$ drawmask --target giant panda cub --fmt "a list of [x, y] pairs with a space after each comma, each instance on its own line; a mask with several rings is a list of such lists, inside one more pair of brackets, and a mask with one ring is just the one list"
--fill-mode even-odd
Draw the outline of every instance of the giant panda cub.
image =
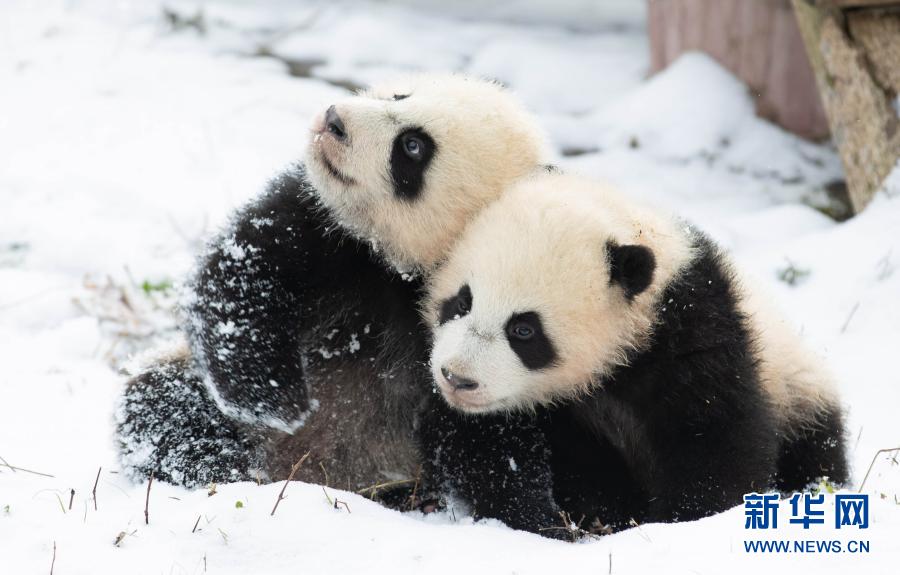
[[161, 360], [128, 383], [119, 413], [118, 433], [124, 469], [136, 479], [154, 472], [157, 478], [187, 485], [236, 480], [285, 478], [292, 463], [309, 450], [311, 458], [295, 478], [354, 490], [386, 481], [416, 477], [419, 461], [413, 422], [429, 391], [428, 334], [417, 313], [423, 276], [444, 256], [468, 221], [514, 181], [534, 171], [546, 158], [545, 141], [535, 122], [512, 94], [493, 82], [463, 76], [423, 75], [392, 81], [334, 103], [313, 120], [304, 164], [291, 168], [237, 214], [209, 246], [187, 286], [184, 308], [190, 349]]
[[[604, 186], [572, 176], [549, 174], [523, 180], [472, 222], [446, 262], [430, 279], [424, 315], [433, 328], [432, 375], [448, 406], [471, 415], [461, 427], [437, 411], [424, 425], [423, 446], [430, 476], [473, 506], [477, 515], [499, 518], [511, 526], [550, 535], [559, 534], [561, 509], [585, 528], [618, 529], [635, 522], [686, 521], [709, 515], [739, 504], [744, 493], [769, 489], [798, 490], [822, 475], [839, 484], [847, 480], [841, 408], [827, 377], [795, 337], [758, 307], [762, 303], [742, 286], [726, 257], [708, 237], [688, 225], [620, 197]], [[479, 427], [480, 417], [508, 415], [505, 429]]]

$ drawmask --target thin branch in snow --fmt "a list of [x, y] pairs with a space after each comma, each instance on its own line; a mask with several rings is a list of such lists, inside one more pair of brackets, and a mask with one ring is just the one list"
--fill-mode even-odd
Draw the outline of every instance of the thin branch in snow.
[[45, 473], [19, 467], [11, 465], [2, 457], [0, 457], [0, 465], [9, 469], [14, 472], [20, 471], [44, 477], [51, 478], [55, 478], [53, 475]]
[[571, 539], [573, 543], [577, 541], [578, 537], [582, 535], [588, 535], [589, 533], [581, 528], [581, 525], [584, 520], [584, 515], [576, 525], [567, 511], [560, 511], [559, 514], [562, 524], [561, 526], [555, 526], [540, 528], [540, 531], [563, 531], [567, 533]]
[[839, 333], [845, 333], [848, 326], [858, 309], [860, 305], [860, 302], [856, 302], [856, 303], [850, 312]]
[[197, 529], [201, 518], [202, 518], [202, 514], [200, 515], [198, 515], [198, 517], [195, 523], [191, 532], [192, 534], [195, 533]]
[[152, 485], [154, 477], [153, 471], [151, 471], [149, 478], [146, 495], [144, 512], [145, 518], [145, 524], [149, 526], [149, 502], [150, 492]]
[[70, 499], [68, 507], [69, 511], [71, 512], [75, 494], [75, 490], [74, 489], [70, 489]]
[[102, 470], [102, 465], [98, 470], [93, 488], [92, 493], [93, 502], [94, 502], [95, 511], [97, 511], [97, 487], [99, 482], [99, 478]]
[[291, 471], [282, 488], [270, 515], [274, 516], [280, 502], [284, 497], [284, 493], [288, 485], [292, 480], [295, 474], [310, 454], [309, 450], [292, 466]]
[[50, 571], [50, 575], [53, 575], [54, 571], [56, 556], [56, 541], [54, 541], [53, 544], [53, 553]]
[[860, 485], [858, 489], [858, 493], [861, 493], [863, 488], [878, 457], [880, 455], [883, 453], [888, 453], [893, 452], [900, 451], [900, 447], [896, 447], [892, 448], [887, 448], [878, 450], [875, 454]]

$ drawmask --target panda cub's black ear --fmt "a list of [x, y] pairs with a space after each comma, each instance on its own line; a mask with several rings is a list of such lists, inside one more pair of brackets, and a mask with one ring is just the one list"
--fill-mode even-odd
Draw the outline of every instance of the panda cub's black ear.
[[648, 288], [651, 283], [656, 265], [655, 256], [649, 248], [639, 245], [625, 245], [621, 246], [609, 240], [606, 244], [606, 253], [610, 268], [610, 283], [621, 285], [626, 299], [630, 300]]

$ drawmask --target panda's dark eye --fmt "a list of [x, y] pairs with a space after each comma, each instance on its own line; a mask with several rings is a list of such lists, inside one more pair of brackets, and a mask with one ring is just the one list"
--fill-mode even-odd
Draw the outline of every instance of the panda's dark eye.
[[394, 94], [392, 98], [393, 101], [399, 101], [405, 99], [409, 97], [409, 94]]
[[534, 370], [547, 368], [555, 363], [557, 359], [557, 355], [555, 347], [544, 330], [542, 318], [538, 312], [534, 311], [513, 314], [509, 319], [505, 329], [507, 338], [511, 349], [518, 356], [525, 367]]
[[534, 328], [528, 324], [523, 322], [518, 322], [509, 327], [509, 335], [520, 341], [527, 341], [533, 338], [535, 334]]
[[411, 135], [406, 135], [403, 140], [403, 149], [406, 156], [413, 160], [420, 161], [422, 157], [424, 146], [422, 140], [415, 136]]
[[470, 288], [467, 284], [462, 286], [455, 296], [449, 298], [442, 303], [440, 309], [439, 324], [442, 325], [446, 322], [464, 317], [469, 314], [472, 308], [473, 296]]
[[437, 151], [436, 141], [425, 130], [415, 127], [411, 127], [397, 134], [392, 143], [390, 155], [390, 172], [396, 196], [406, 201], [411, 202], [415, 201], [424, 190], [426, 182], [426, 171], [429, 167]]

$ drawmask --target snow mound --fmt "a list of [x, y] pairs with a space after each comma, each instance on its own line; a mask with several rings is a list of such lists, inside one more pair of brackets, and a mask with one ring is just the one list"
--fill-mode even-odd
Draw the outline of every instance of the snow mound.
[[733, 170], [790, 181], [807, 178], [828, 163], [829, 152], [788, 133], [756, 116], [753, 99], [746, 86], [707, 55], [700, 53], [687, 53], [635, 90], [601, 111], [593, 119], [601, 148], [638, 147], [658, 158], [679, 161], [698, 159], [721, 163]]

